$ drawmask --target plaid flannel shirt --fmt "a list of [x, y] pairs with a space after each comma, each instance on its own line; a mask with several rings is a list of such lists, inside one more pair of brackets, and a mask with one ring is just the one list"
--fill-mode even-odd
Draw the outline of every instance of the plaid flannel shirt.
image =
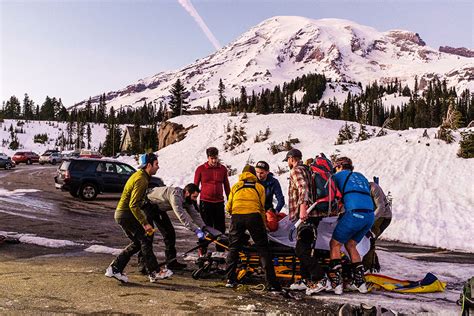
[[291, 169], [290, 174], [288, 193], [289, 199], [289, 216], [291, 220], [299, 219], [299, 208], [301, 204], [305, 203], [309, 206], [311, 205], [309, 184], [309, 180], [302, 161], [299, 161], [298, 164]]

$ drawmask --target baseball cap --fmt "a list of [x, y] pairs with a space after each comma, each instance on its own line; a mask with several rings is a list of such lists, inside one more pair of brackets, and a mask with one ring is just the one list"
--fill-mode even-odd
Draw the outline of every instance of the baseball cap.
[[265, 171], [269, 171], [269, 164], [267, 162], [263, 161], [259, 161], [255, 166], [255, 168], [259, 168], [265, 170]]
[[152, 153], [147, 153], [149, 154], [143, 154], [139, 156], [138, 162], [139, 164], [138, 169], [143, 169], [149, 163], [153, 163], [156, 159], [157, 161], [157, 157], [156, 155]]
[[286, 161], [289, 159], [287, 158], [293, 157], [302, 159], [302, 155], [301, 151], [295, 148], [292, 149], [288, 151], [286, 156], [284, 160], [282, 161]]

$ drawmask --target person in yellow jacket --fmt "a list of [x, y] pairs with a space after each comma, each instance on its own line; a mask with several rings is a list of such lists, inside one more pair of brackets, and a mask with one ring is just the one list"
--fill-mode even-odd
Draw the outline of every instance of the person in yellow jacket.
[[266, 289], [269, 291], [281, 291], [281, 287], [279, 283], [276, 279], [273, 263], [272, 256], [269, 250], [269, 246], [267, 233], [265, 225], [265, 189], [258, 181], [254, 167], [246, 164], [242, 173], [239, 177], [239, 181], [232, 187], [226, 207], [231, 216], [229, 236], [229, 253], [227, 257], [227, 282], [226, 287], [232, 288], [237, 285], [237, 274], [236, 270], [239, 259], [239, 253], [247, 239], [245, 235], [247, 229], [254, 242], [260, 257], [261, 264], [266, 276]]
[[141, 251], [147, 269], [150, 282], [156, 282], [172, 275], [171, 270], [165, 269], [160, 270], [157, 260], [153, 252], [153, 228], [148, 222], [144, 212], [141, 208], [151, 176], [155, 174], [159, 168], [157, 155], [151, 153], [141, 155], [139, 160], [140, 164], [139, 169], [127, 181], [116, 209], [114, 217], [116, 222], [120, 225], [125, 234], [132, 242], [124, 249], [121, 252], [106, 270], [105, 276], [115, 278], [123, 282], [128, 282], [128, 278], [123, 272], [131, 257], [135, 254]]

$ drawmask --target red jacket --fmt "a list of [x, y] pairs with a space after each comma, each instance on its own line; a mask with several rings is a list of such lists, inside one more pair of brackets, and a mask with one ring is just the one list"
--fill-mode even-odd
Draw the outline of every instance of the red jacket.
[[201, 187], [200, 200], [213, 203], [224, 202], [223, 187], [225, 191], [226, 196], [228, 196], [230, 192], [230, 186], [226, 167], [220, 164], [214, 167], [209, 166], [208, 161], [198, 167], [195, 172], [194, 183]]

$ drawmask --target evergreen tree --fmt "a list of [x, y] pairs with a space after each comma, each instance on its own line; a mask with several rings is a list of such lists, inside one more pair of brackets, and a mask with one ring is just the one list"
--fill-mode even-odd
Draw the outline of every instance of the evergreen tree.
[[27, 93], [25, 93], [23, 101], [23, 118], [27, 120], [30, 120], [34, 118], [34, 104], [33, 100], [30, 99]]
[[181, 83], [180, 79], [176, 79], [178, 80], [172, 85], [172, 87], [169, 92], [171, 93], [169, 104], [170, 108], [172, 112], [172, 117], [181, 115], [186, 114], [186, 112], [189, 107], [187, 100], [189, 94], [186, 89]]
[[224, 96], [225, 90], [225, 86], [223, 83], [222, 79], [220, 79], [219, 82], [218, 91], [219, 99], [219, 103], [218, 105], [219, 109], [226, 109], [227, 105], [226, 103], [227, 103], [225, 95]]
[[21, 110], [20, 102], [16, 96], [11, 96], [9, 100], [5, 103], [4, 110], [3, 110], [5, 118], [10, 119], [16, 119], [20, 118]]
[[208, 113], [208, 114], [212, 112], [210, 104], [209, 99], [207, 99], [206, 109], [206, 113]]
[[86, 122], [92, 122], [92, 101], [91, 96], [86, 103], [85, 110], [86, 114]]
[[106, 121], [106, 101], [105, 93], [102, 95], [100, 95], [99, 100], [99, 102], [97, 110], [97, 117], [96, 121], [99, 123], [105, 123]]
[[108, 156], [113, 156], [120, 151], [120, 147], [122, 135], [120, 127], [118, 126], [115, 114], [115, 111], [113, 107], [111, 107], [107, 119], [107, 123], [106, 128], [107, 132], [105, 141], [103, 145], [102, 145], [100, 149], [103, 155]]
[[248, 108], [248, 101], [247, 94], [246, 90], [244, 86], [242, 86], [240, 91], [240, 95], [239, 110], [242, 112], [247, 112]]
[[87, 149], [91, 149], [91, 144], [90, 146], [91, 141], [92, 131], [91, 132], [91, 127], [89, 123], [87, 123], [87, 128], [86, 132], [87, 140]]
[[46, 120], [50, 121], [55, 119], [54, 114], [55, 114], [54, 111], [55, 102], [48, 96], [46, 96], [46, 98], [44, 102], [41, 107], [40, 112], [40, 119], [42, 120]]

